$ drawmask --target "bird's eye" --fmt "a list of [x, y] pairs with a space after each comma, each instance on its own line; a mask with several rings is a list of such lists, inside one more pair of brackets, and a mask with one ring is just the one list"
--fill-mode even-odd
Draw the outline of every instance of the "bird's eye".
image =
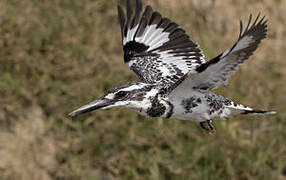
[[121, 98], [127, 95], [127, 92], [125, 91], [118, 91], [120, 92], [116, 93], [116, 97]]

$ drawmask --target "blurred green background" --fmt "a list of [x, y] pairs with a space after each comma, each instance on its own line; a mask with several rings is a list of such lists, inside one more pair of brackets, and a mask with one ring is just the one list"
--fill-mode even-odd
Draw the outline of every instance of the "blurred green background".
[[202, 131], [197, 123], [170, 119], [152, 118], [145, 118], [127, 109], [102, 110], [87, 114], [75, 119], [67, 119], [66, 114], [72, 110], [102, 95], [110, 88], [128, 81], [138, 81], [137, 77], [123, 64], [120, 28], [117, 21], [117, 3], [124, 4], [124, 1], [103, 0], [0, 0], [0, 154], [0, 180], [26, 179], [44, 180], [55, 179], [133, 179], [180, 179], [286, 179], [286, 60], [286, 0], [280, 0], [152, 0], [143, 1], [182, 26], [194, 40], [200, 44], [208, 60], [231, 46], [238, 38], [240, 18], [246, 23], [251, 12], [254, 16], [260, 12], [267, 16], [269, 28], [268, 38], [262, 42], [255, 54], [234, 76], [227, 87], [223, 87], [215, 91], [236, 101], [256, 108], [275, 110], [278, 114], [270, 116], [237, 116], [224, 121], [214, 121], [217, 131], [216, 136], [209, 136]]

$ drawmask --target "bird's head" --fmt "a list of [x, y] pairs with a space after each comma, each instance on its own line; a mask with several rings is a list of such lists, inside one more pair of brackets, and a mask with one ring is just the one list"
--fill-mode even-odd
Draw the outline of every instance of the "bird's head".
[[106, 109], [114, 107], [126, 107], [137, 111], [141, 111], [142, 109], [150, 104], [150, 96], [155, 96], [158, 92], [158, 90], [154, 88], [153, 89], [154, 85], [142, 83], [126, 83], [126, 84], [115, 87], [107, 92], [107, 94], [98, 99], [87, 104], [77, 109], [70, 113], [69, 112], [69, 116], [74, 116], [95, 110], [100, 109]]

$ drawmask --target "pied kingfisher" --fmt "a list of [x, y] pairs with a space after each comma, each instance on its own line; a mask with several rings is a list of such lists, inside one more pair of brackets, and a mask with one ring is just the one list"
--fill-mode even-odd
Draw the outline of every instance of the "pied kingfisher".
[[214, 127], [211, 122], [212, 119], [223, 118], [233, 115], [242, 114], [273, 114], [273, 111], [266, 111], [254, 109], [234, 102], [224, 97], [209, 91], [216, 88], [223, 84], [226, 84], [230, 78], [247, 59], [253, 54], [261, 40], [266, 37], [267, 29], [267, 21], [264, 17], [260, 18], [260, 13], [256, 18], [253, 23], [251, 14], [245, 30], [240, 20], [240, 33], [237, 42], [230, 48], [216, 57], [206, 62], [202, 51], [196, 43], [192, 41], [183, 29], [166, 17], [162, 17], [160, 13], [153, 10], [150, 6], [146, 6], [144, 12], [141, 0], [136, 0], [136, 5], [132, 6], [129, 0], [127, 0], [126, 9], [126, 17], [122, 8], [118, 4], [118, 9], [119, 21], [121, 28], [125, 64], [138, 75], [141, 82], [129, 82], [123, 85], [118, 86], [108, 91], [107, 94], [94, 101], [75, 110], [68, 115], [75, 116], [87, 112], [99, 109], [105, 109], [113, 107], [126, 107], [132, 109], [145, 116], [150, 117], [154, 117], [173, 118], [183, 120], [191, 120], [199, 122], [201, 127], [208, 132], [214, 132]]

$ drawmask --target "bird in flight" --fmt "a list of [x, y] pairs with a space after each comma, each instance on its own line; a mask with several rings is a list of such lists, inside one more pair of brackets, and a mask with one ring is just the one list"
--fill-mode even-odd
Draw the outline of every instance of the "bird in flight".
[[253, 53], [257, 48], [262, 39], [266, 38], [267, 28], [267, 22], [264, 15], [261, 19], [259, 13], [252, 23], [252, 16], [250, 15], [249, 20], [245, 28], [240, 20], [240, 31], [237, 42], [233, 46], [209, 61], [205, 61], [202, 51], [196, 43], [191, 40], [184, 30], [179, 25], [155, 11], [149, 5], [143, 9], [141, 0], [136, 0], [135, 5], [131, 5], [130, 0], [127, 0], [126, 7], [126, 16], [121, 6], [118, 5], [118, 13], [121, 30], [124, 55], [124, 62], [139, 78], [141, 82], [130, 82], [113, 88], [100, 98], [85, 105], [71, 112], [68, 116], [73, 116], [99, 109], [106, 109], [114, 107], [125, 107], [133, 110], [147, 117], [156, 117], [171, 118], [183, 120], [190, 120], [199, 122], [201, 127], [206, 131], [210, 133], [215, 131], [212, 120], [239, 114], [273, 114], [276, 112], [254, 109], [234, 102], [220, 95], [211, 92], [211, 90], [217, 88], [223, 84], [227, 84], [229, 79], [238, 69]]

